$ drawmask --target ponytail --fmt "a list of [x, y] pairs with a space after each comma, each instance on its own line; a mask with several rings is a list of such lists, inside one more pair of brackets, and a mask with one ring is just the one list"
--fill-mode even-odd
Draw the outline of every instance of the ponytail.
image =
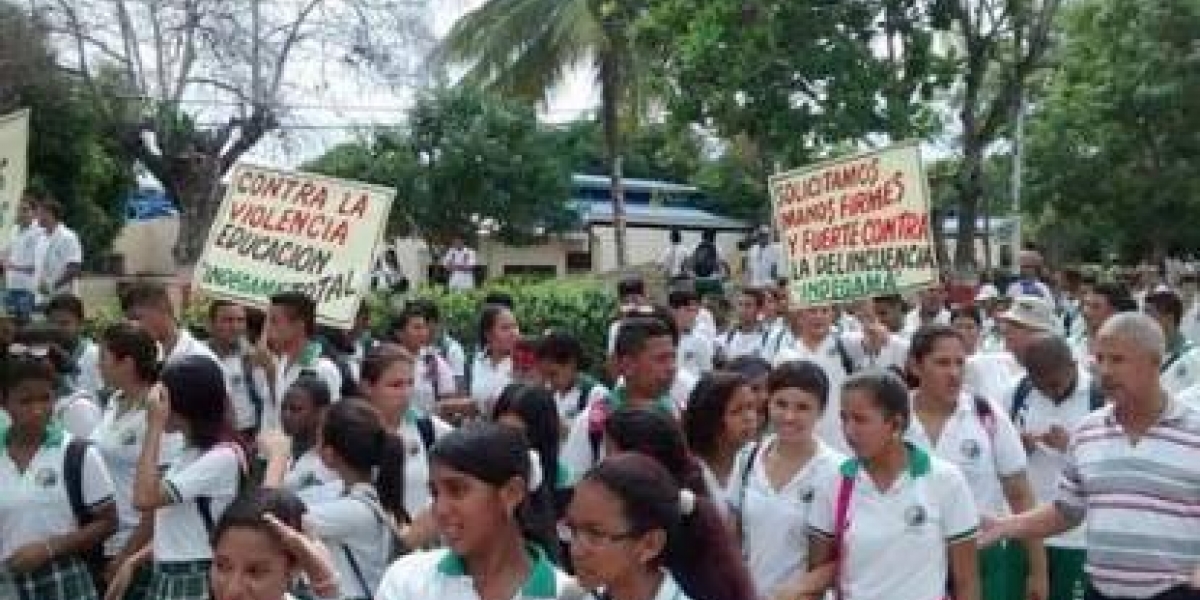
[[653, 459], [639, 453], [625, 453], [606, 458], [585, 476], [584, 480], [601, 485], [621, 500], [632, 533], [639, 535], [657, 530], [665, 531], [667, 541], [662, 553], [657, 559], [657, 565], [666, 568], [678, 583], [685, 595], [695, 600], [753, 600], [755, 595], [750, 576], [723, 517], [713, 501], [676, 485], [667, 471]]
[[332, 404], [326, 413], [321, 431], [322, 443], [330, 448], [351, 468], [368, 474], [377, 469], [377, 474], [374, 481], [381, 505], [398, 519], [407, 520], [408, 516], [404, 507], [404, 473], [406, 454], [406, 445], [399, 435], [384, 428], [377, 411], [368, 402], [358, 399], [348, 398]]

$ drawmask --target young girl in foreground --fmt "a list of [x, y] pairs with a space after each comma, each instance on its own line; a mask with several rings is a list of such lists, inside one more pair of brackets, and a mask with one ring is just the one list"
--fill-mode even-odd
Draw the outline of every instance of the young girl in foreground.
[[721, 516], [712, 502], [676, 485], [661, 465], [646, 455], [626, 453], [609, 457], [588, 473], [578, 485], [568, 511], [567, 526], [572, 535], [571, 548], [573, 563], [582, 586], [593, 590], [604, 589], [601, 593], [593, 592], [594, 597], [609, 600], [751, 600], [754, 596], [749, 576], [739, 556]]
[[897, 377], [882, 371], [869, 371], [852, 376], [843, 386], [841, 413], [845, 435], [856, 456], [842, 463], [839, 474], [818, 489], [809, 517], [810, 541], [809, 557], [810, 571], [796, 588], [780, 597], [816, 600], [823, 597], [828, 587], [834, 587], [845, 600], [979, 600], [975, 537], [978, 518], [970, 490], [956, 467], [902, 440], [909, 423], [908, 389]]
[[529, 513], [537, 509], [529, 502], [530, 490], [536, 490], [543, 481], [539, 457], [529, 449], [520, 431], [493, 423], [472, 423], [443, 437], [434, 447], [431, 456], [431, 484], [434, 494], [433, 517], [448, 548], [406, 555], [387, 569], [375, 600], [492, 600], [561, 598], [572, 582], [550, 562], [542, 548], [556, 542], [549, 535], [529, 531], [529, 524], [547, 522]]

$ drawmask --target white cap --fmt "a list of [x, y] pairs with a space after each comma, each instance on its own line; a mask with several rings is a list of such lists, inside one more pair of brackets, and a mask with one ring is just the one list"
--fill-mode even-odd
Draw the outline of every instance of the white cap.
[[1023, 295], [1016, 298], [1009, 309], [997, 318], [1002, 321], [1011, 322], [1026, 328], [1048, 332], [1056, 331], [1058, 326], [1053, 308], [1046, 300], [1039, 296]]

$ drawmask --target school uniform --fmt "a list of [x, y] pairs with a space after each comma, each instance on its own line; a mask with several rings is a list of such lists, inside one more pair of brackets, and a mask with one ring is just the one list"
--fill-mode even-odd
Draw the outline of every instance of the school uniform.
[[[1073, 433], [1092, 410], [1094, 380], [1084, 368], [1079, 366], [1074, 389], [1061, 401], [1053, 401], [1035, 387], [1031, 387], [1023, 403], [1025, 407], [1016, 415], [1015, 424], [1019, 431], [1037, 436], [1047, 433], [1055, 425]], [[1084, 592], [1086, 580], [1082, 569], [1086, 558], [1084, 527], [1080, 526], [1060, 535], [1045, 539], [1051, 600], [1080, 598]], [[1039, 442], [1028, 456], [1028, 475], [1037, 505], [1052, 504], [1058, 496], [1058, 484], [1067, 466], [1067, 454]], [[1017, 392], [1015, 388], [1007, 398], [1014, 400]]]
[[[560, 453], [560, 460], [570, 474], [572, 486], [597, 463], [604, 457], [604, 428], [608, 416], [629, 405], [628, 393], [619, 382], [617, 387], [602, 401], [593, 403], [575, 418]], [[669, 392], [651, 401], [648, 406], [677, 418], [681, 411]]]
[[206, 450], [190, 447], [183, 449], [169, 465], [162, 483], [171, 503], [154, 511], [155, 526], [152, 546], [154, 562], [148, 596], [149, 600], [209, 600], [208, 573], [213, 555], [210, 539], [214, 526], [237, 494], [243, 466], [240, 451], [229, 444], [221, 444]]
[[[663, 578], [652, 600], [690, 600], [690, 597], [685, 594], [682, 589], [674, 578], [667, 570], [662, 569]], [[595, 590], [586, 594], [579, 600], [611, 600], [611, 597], [601, 590]], [[566, 596], [566, 598], [572, 598], [572, 596]]]
[[1200, 383], [1200, 348], [1185, 339], [1180, 339], [1164, 359], [1160, 372], [1160, 381], [1164, 390], [1170, 394], [1176, 395], [1188, 388]]
[[571, 388], [563, 392], [553, 392], [560, 418], [567, 422], [571, 422], [589, 406], [595, 402], [603, 401], [609, 394], [607, 387], [585, 374], [580, 373]]
[[[947, 546], [974, 538], [980, 521], [971, 493], [961, 472], [954, 465], [909, 444], [907, 468], [887, 490], [880, 490], [856, 458], [843, 462], [836, 475], [817, 487], [808, 523], [810, 533], [829, 539], [841, 538], [841, 557], [837, 585], [846, 600], [939, 600], [946, 597], [949, 563]], [[844, 531], [839, 532], [838, 506], [844, 477], [850, 487], [845, 503]]]
[[82, 438], [88, 438], [101, 419], [101, 410], [93, 396], [83, 391], [71, 391], [55, 399], [54, 419], [66, 429], [73, 437]]
[[964, 366], [963, 384], [965, 389], [985, 398], [1006, 398], [1005, 394], [1009, 392], [1014, 384], [1025, 375], [1025, 371], [1014, 355], [1006, 350], [995, 352], [979, 352], [968, 357]]
[[341, 399], [342, 375], [336, 364], [328, 358], [323, 356], [321, 343], [310, 341], [293, 360], [288, 356], [279, 355], [273, 356], [275, 368], [274, 373], [269, 374], [273, 382], [274, 402], [263, 411], [261, 427], [267, 429], [277, 428], [279, 423], [279, 412], [285, 394], [302, 373], [312, 374], [323, 380], [329, 389], [331, 401], [335, 402]]
[[398, 433], [404, 442], [406, 450], [404, 461], [404, 507], [410, 518], [414, 518], [432, 505], [432, 498], [429, 487], [430, 475], [429, 460], [430, 444], [453, 431], [451, 426], [438, 417], [428, 417], [432, 426], [433, 439], [428, 442], [422, 438], [418, 424], [418, 420], [423, 417], [413, 410], [409, 410], [406, 414]]
[[[446, 548], [410, 554], [399, 559], [388, 568], [375, 596], [375, 600], [480, 600], [472, 579], [462, 558]], [[530, 574], [513, 600], [551, 600], [559, 598], [575, 585], [570, 578], [556, 567], [538, 547], [531, 545], [526, 547], [531, 561]]]
[[344, 490], [339, 497], [331, 500], [306, 504], [305, 521], [330, 551], [339, 576], [340, 598], [344, 600], [374, 598], [375, 590], [391, 557], [392, 533], [374, 487], [367, 483], [357, 483]]
[[[920, 313], [919, 308], [914, 308], [905, 315], [901, 335], [906, 338], [911, 338], [925, 323]], [[951, 314], [948, 309], [943, 308], [927, 323], [933, 323], [947, 325], [951, 324]]]
[[214, 353], [225, 377], [226, 387], [229, 393], [235, 429], [242, 432], [256, 432], [262, 429], [278, 427], [278, 422], [275, 418], [279, 411], [272, 400], [267, 375], [264, 369], [254, 365], [247, 354], [248, 350], [241, 348], [230, 354], [219, 354], [214, 347]]
[[469, 391], [471, 399], [475, 401], [482, 415], [490, 415], [493, 406], [505, 387], [512, 382], [513, 361], [510, 355], [496, 363], [483, 352], [477, 352], [472, 359], [469, 378]]
[[283, 478], [281, 484], [283, 488], [291, 491], [306, 503], [329, 500], [338, 496], [343, 488], [343, 484], [337, 474], [328, 468], [317, 454], [316, 448], [310, 448], [295, 458]]
[[726, 493], [734, 517], [739, 526], [743, 553], [759, 597], [768, 597], [781, 585], [807, 569], [808, 543], [807, 531], [809, 515], [819, 485], [826, 485], [846, 458], [819, 441], [813, 456], [793, 474], [782, 487], [775, 489], [768, 478], [764, 458], [776, 442], [773, 434], [761, 442], [742, 449], [737, 455]]
[[453, 375], [456, 379], [461, 379], [466, 377], [466, 354], [461, 344], [456, 340], [448, 335], [442, 334], [438, 339], [435, 345], [435, 349], [451, 368]]
[[423, 414], [435, 414], [438, 399], [453, 395], [456, 389], [455, 375], [449, 364], [431, 347], [424, 347], [418, 353], [413, 368], [414, 372], [412, 393], [410, 395], [410, 404], [418, 411]]
[[177, 330], [177, 337], [175, 345], [169, 349], [160, 348], [165, 354], [164, 362], [173, 362], [189, 356], [203, 356], [211, 359], [215, 362], [220, 362], [215, 354], [207, 344], [195, 338], [187, 328], [180, 326]]
[[[7, 446], [9, 429], [0, 429], [0, 503], [0, 564], [4, 564], [20, 547], [77, 531], [79, 527], [68, 496], [65, 459], [72, 436], [59, 426], [51, 424], [45, 432], [42, 443], [24, 471], [20, 471], [9, 455]], [[86, 566], [77, 556], [61, 556], [31, 573], [12, 576], [12, 584], [21, 598], [39, 600], [89, 600], [99, 597]], [[93, 511], [113, 501], [114, 484], [96, 448], [88, 448], [84, 455], [80, 480], [83, 502], [86, 509]]]
[[716, 348], [716, 341], [708, 335], [702, 333], [694, 327], [691, 331], [682, 332], [677, 346], [676, 357], [678, 369], [686, 370], [698, 377], [712, 370], [714, 366], [714, 360]]
[[763, 325], [757, 323], [748, 329], [738, 327], [727, 332], [718, 338], [721, 356], [728, 362], [745, 356], [762, 357], [768, 341], [770, 331]]
[[100, 393], [105, 387], [99, 370], [100, 350], [99, 345], [87, 338], [80, 338], [72, 355], [72, 361], [77, 371], [69, 379], [70, 386], [74, 389], [86, 392], [94, 396]]
[[[1003, 491], [1002, 478], [1025, 473], [1027, 469], [1027, 458], [1018, 433], [1007, 412], [989, 401], [991, 415], [979, 413], [975, 397], [969, 393], [963, 393], [954, 412], [945, 423], [939, 438], [935, 441], [929, 438], [915, 413], [905, 437], [909, 442], [957, 466], [963, 474], [973, 495], [974, 503], [985, 515], [1005, 515], [1012, 512]], [[1004, 541], [981, 549], [979, 555], [982, 598], [986, 600], [1006, 600], [1023, 596], [1026, 577], [1023, 550], [1017, 543]]]
[[[143, 402], [132, 403], [126, 410], [122, 394], [118, 391], [110, 400], [98, 425], [92, 433], [91, 439], [109, 471], [115, 487], [115, 499], [118, 517], [117, 531], [104, 543], [104, 554], [109, 557], [116, 556], [126, 545], [134, 530], [141, 521], [142, 513], [133, 507], [132, 494], [142, 447], [147, 431], [146, 408]], [[164, 434], [161, 447], [160, 465], [167, 465], [183, 448], [183, 440], [180, 434]]]

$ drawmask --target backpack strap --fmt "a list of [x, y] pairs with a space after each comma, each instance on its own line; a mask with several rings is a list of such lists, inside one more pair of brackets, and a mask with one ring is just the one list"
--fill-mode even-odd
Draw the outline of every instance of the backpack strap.
[[428, 375], [433, 393], [435, 404], [442, 396], [440, 381], [440, 375], [438, 367], [438, 357], [433, 353], [425, 353], [423, 360], [425, 368], [428, 369]]
[[973, 397], [976, 413], [979, 420], [986, 432], [990, 440], [994, 441], [997, 427], [996, 422], [996, 416], [990, 403], [986, 399], [977, 395]]
[[211, 503], [212, 497], [202, 496], [195, 499], [195, 503], [204, 525], [208, 537], [210, 542], [215, 532], [215, 520], [212, 511]]
[[423, 446], [427, 454], [431, 449], [436, 441], [436, 437], [434, 423], [431, 416], [426, 415], [416, 418], [415, 425]]
[[[212, 496], [198, 496], [194, 500], [198, 512], [203, 522], [208, 537], [211, 542], [215, 530], [216, 521], [212, 509]], [[241, 447], [236, 443], [220, 444], [229, 447], [234, 451], [238, 462], [238, 493], [249, 486], [249, 467]]]
[[833, 552], [834, 558], [834, 596], [839, 600], [844, 597], [840, 580], [842, 574], [845, 555], [845, 538], [849, 523], [848, 514], [855, 481], [853, 476], [843, 474], [839, 479], [838, 489], [835, 503], [834, 544]]
[[359, 564], [350, 548], [344, 544], [340, 545], [347, 562], [351, 569], [356, 582], [363, 593], [363, 598], [368, 598], [372, 596], [372, 592], [367, 585], [365, 577]]
[[1027, 374], [1020, 379], [1014, 392], [1010, 409], [1010, 418], [1016, 423], [1027, 408], [1029, 398], [1033, 390], [1033, 385], [1030, 377]]
[[68, 444], [65, 452], [63, 468], [64, 481], [70, 506], [77, 524], [81, 527], [85, 526], [92, 522], [93, 516], [88, 510], [84, 502], [83, 481], [83, 472], [86, 453], [91, 444], [89, 440], [78, 438], [72, 438]]
[[1094, 411], [1100, 409], [1106, 404], [1106, 400], [1104, 392], [1101, 386], [1094, 380], [1089, 387], [1089, 393], [1088, 397], [1089, 401], [1089, 410]]
[[841, 335], [834, 334], [835, 350], [839, 356], [844, 372], [849, 375], [855, 372], [854, 362], [847, 349]]
[[262, 427], [265, 403], [255, 383], [253, 366], [248, 353], [241, 352], [241, 365], [243, 373], [243, 379], [247, 390], [248, 398], [255, 412], [256, 426]]
[[739, 539], [744, 552], [747, 547], [745, 525], [745, 506], [748, 487], [754, 464], [762, 446], [762, 442], [755, 442], [747, 454], [747, 459], [739, 479], [740, 484], [738, 492], [738, 501], [734, 511], [735, 523]]
[[577, 404], [576, 413], [582, 413], [587, 407], [588, 401], [592, 392], [598, 384], [595, 379], [585, 374], [581, 374], [578, 381], [579, 392], [579, 396], [577, 400]]

